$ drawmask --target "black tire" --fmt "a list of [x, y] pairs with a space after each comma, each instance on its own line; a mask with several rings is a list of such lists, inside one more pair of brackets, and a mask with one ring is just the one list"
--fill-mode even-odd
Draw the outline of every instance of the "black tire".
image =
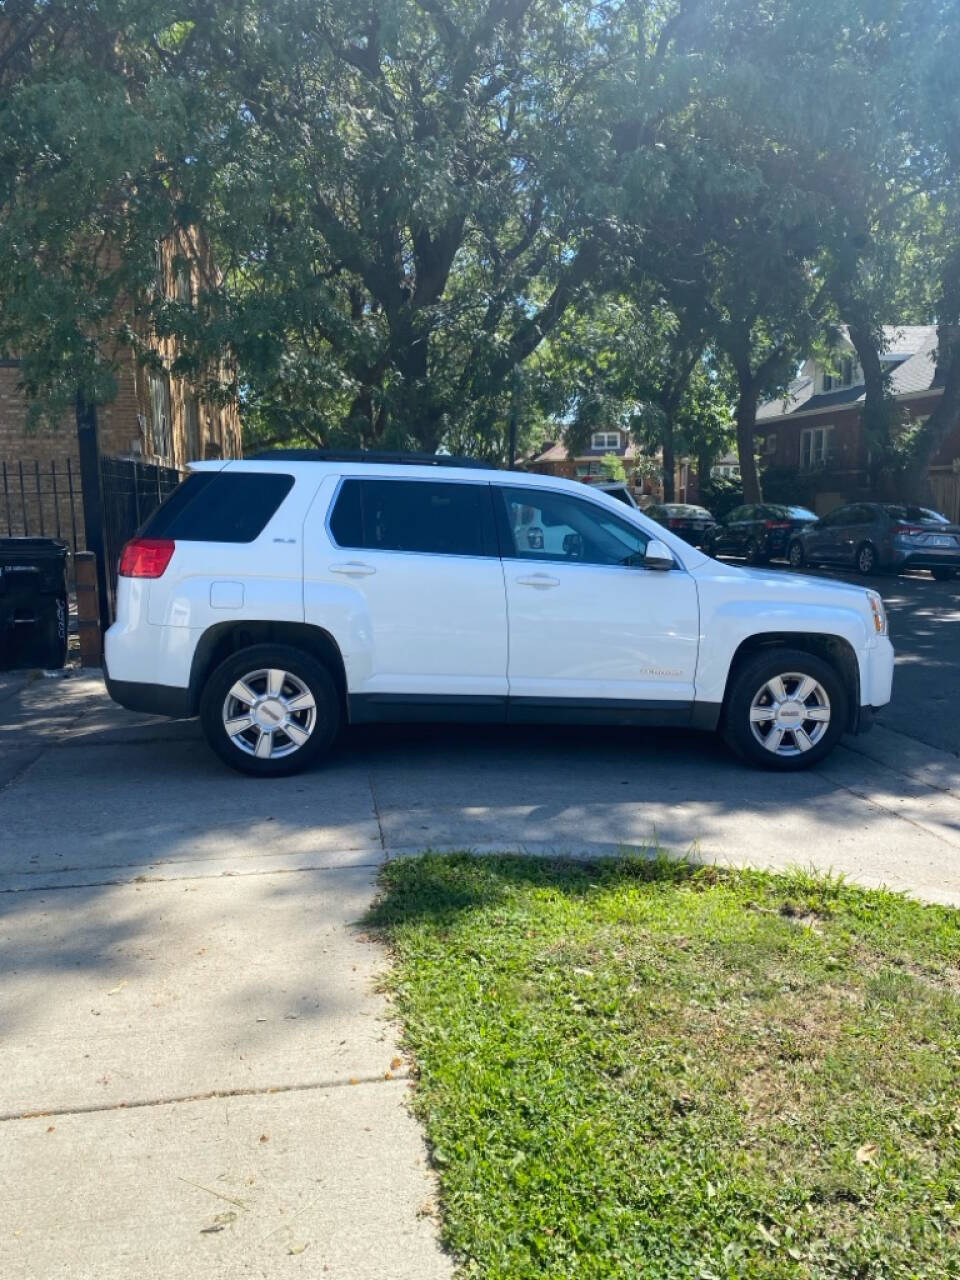
[[875, 547], [870, 542], [864, 542], [856, 549], [855, 564], [858, 572], [864, 576], [875, 575], [879, 573], [879, 566], [877, 553]]
[[744, 549], [744, 553], [746, 561], [749, 565], [756, 566], [760, 565], [766, 561], [761, 552], [760, 546], [756, 539], [750, 538], [746, 544]]
[[[796, 771], [811, 767], [823, 759], [833, 748], [846, 729], [849, 721], [849, 696], [837, 669], [820, 657], [800, 650], [778, 648], [765, 650], [746, 660], [735, 672], [726, 698], [722, 729], [725, 741], [740, 756], [761, 767], [779, 771]], [[752, 704], [769, 680], [789, 673], [812, 677], [825, 692], [829, 701], [830, 720], [823, 735], [806, 750], [800, 752], [792, 729], [786, 729], [784, 750], [796, 749], [799, 754], [775, 754], [754, 736], [750, 717]], [[816, 727], [799, 720], [797, 726], [816, 732]]]
[[[207, 742], [225, 764], [243, 773], [261, 777], [287, 776], [301, 771], [329, 752], [339, 730], [342, 717], [340, 699], [334, 679], [326, 666], [312, 655], [295, 647], [278, 644], [260, 644], [238, 651], [225, 660], [209, 677], [203, 690], [200, 705], [200, 720]], [[254, 755], [255, 744], [264, 733], [256, 724], [237, 736], [248, 744], [244, 750], [226, 730], [224, 719], [226, 701], [235, 684], [254, 673], [278, 670], [294, 678], [284, 682], [279, 698], [289, 700], [295, 696], [297, 683], [309, 691], [314, 700], [313, 716], [309, 710], [298, 711], [299, 722], [292, 716], [291, 732], [300, 726], [303, 733], [309, 725], [309, 735], [300, 746], [285, 734], [281, 724], [266, 733], [281, 754], [265, 758]], [[250, 686], [250, 693], [260, 693], [265, 701], [269, 696], [265, 682], [257, 681]], [[276, 715], [274, 701], [268, 709], [272, 718]]]
[[791, 568], [797, 570], [803, 568], [805, 563], [805, 556], [803, 546], [800, 541], [796, 539], [790, 543], [788, 551], [788, 561]]
[[948, 581], [954, 578], [957, 574], [956, 570], [946, 567], [936, 567], [930, 570], [935, 580], [940, 581]]

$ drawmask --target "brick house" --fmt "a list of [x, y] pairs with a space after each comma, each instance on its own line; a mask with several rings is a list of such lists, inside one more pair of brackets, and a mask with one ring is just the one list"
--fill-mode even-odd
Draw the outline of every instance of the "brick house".
[[[783, 398], [767, 402], [758, 407], [756, 437], [763, 471], [796, 475], [798, 500], [810, 503], [820, 515], [846, 502], [870, 499], [870, 449], [861, 418], [866, 389], [854, 348], [844, 333], [828, 366], [823, 360], [809, 358]], [[890, 372], [890, 389], [907, 423], [926, 419], [942, 392], [936, 364], [937, 334], [936, 326], [886, 326], [887, 348], [880, 359]], [[960, 519], [960, 421], [931, 466], [931, 482], [937, 504], [950, 518]]]
[[[581, 480], [586, 483], [596, 483], [609, 478], [602, 458], [613, 454], [623, 461], [627, 482], [637, 497], [659, 498], [662, 494], [661, 486], [651, 477], [651, 469], [656, 467], [656, 459], [642, 453], [630, 438], [628, 432], [613, 429], [592, 432], [589, 448], [582, 454], [571, 456], [563, 442], [550, 441], [541, 446], [540, 450], [524, 462], [524, 468], [533, 472]], [[676, 468], [676, 501], [697, 501], [697, 478], [688, 461], [681, 459]]]
[[[125, 351], [116, 374], [117, 391], [112, 401], [97, 408], [100, 454], [181, 468], [191, 459], [238, 456], [242, 453], [241, 428], [236, 406], [205, 403], [187, 381], [168, 373], [177, 353], [175, 340], [163, 337], [152, 342], [164, 365], [159, 371], [142, 368], [132, 350]], [[20, 387], [19, 360], [0, 358], [0, 535], [39, 531], [41, 507], [45, 508], [45, 533], [53, 531], [53, 516], [59, 509], [62, 526], [81, 518], [78, 501], [72, 516], [68, 508], [67, 478], [79, 476], [75, 426], [72, 417], [54, 426], [27, 427], [27, 401]], [[199, 237], [191, 236], [190, 241], [172, 238], [157, 246], [157, 287], [167, 297], [188, 302], [198, 286], [198, 272], [213, 270], [209, 249]], [[220, 370], [221, 381], [228, 381], [229, 369]], [[21, 488], [21, 470], [27, 477]]]

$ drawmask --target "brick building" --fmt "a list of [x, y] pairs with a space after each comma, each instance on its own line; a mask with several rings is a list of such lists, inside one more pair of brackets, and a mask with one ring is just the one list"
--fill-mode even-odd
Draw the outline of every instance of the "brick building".
[[[97, 407], [100, 454], [182, 469], [188, 461], [205, 458], [240, 456], [242, 448], [240, 423], [236, 406], [206, 403], [191, 384], [169, 372], [177, 353], [175, 341], [169, 338], [154, 339], [151, 344], [161, 358], [164, 367], [156, 371], [141, 366], [132, 350], [125, 351], [116, 374], [117, 390], [112, 402]], [[56, 531], [57, 516], [62, 536], [80, 519], [78, 541], [82, 541], [76, 428], [72, 415], [55, 426], [27, 427], [28, 402], [20, 388], [19, 361], [0, 359], [0, 535]], [[157, 287], [167, 297], [188, 303], [195, 294], [200, 272], [214, 270], [208, 247], [193, 233], [188, 240], [171, 238], [157, 248]], [[69, 491], [72, 484], [78, 496], [71, 511]], [[229, 369], [219, 370], [221, 382], [229, 381]]]
[[[613, 429], [593, 432], [589, 448], [583, 453], [572, 457], [562, 442], [551, 441], [544, 444], [537, 453], [524, 462], [524, 468], [533, 472], [581, 480], [586, 483], [596, 483], [609, 478], [603, 460], [606, 455], [615, 455], [623, 464], [628, 485], [638, 499], [658, 500], [662, 498], [662, 486], [657, 478], [659, 458], [643, 454], [626, 432]], [[675, 500], [679, 502], [694, 502], [698, 501], [699, 489], [695, 466], [687, 458], [680, 458], [676, 464], [675, 477]]]
[[[843, 503], [873, 499], [870, 484], [870, 445], [861, 419], [865, 392], [862, 371], [851, 343], [843, 334], [829, 362], [809, 358], [783, 398], [759, 406], [756, 435], [763, 471], [797, 476], [797, 500], [811, 503], [820, 515]], [[885, 328], [886, 349], [880, 359], [889, 371], [889, 385], [905, 424], [926, 419], [943, 391], [936, 364], [937, 336], [936, 326], [889, 326]], [[951, 519], [960, 519], [960, 425], [959, 421], [932, 464], [930, 478], [936, 504]]]

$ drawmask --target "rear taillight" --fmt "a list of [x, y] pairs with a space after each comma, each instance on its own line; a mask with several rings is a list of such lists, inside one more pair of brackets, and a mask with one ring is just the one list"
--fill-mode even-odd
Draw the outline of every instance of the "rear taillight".
[[782, 521], [766, 520], [764, 523], [764, 528], [768, 530], [779, 529], [788, 529], [792, 526], [789, 521]]
[[914, 526], [906, 524], [896, 524], [894, 527], [894, 532], [899, 535], [913, 535], [926, 533], [928, 531], [921, 526]]
[[672, 529], [685, 527], [685, 521], [681, 519], [671, 518], [666, 521], [666, 526]]
[[120, 560], [119, 573], [121, 577], [156, 579], [163, 575], [173, 555], [175, 548], [174, 540], [164, 539], [138, 538], [132, 540], [125, 545]]

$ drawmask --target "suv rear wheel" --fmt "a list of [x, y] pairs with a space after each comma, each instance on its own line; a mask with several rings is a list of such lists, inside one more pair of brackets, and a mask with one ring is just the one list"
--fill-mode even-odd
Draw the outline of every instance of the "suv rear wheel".
[[276, 777], [299, 772], [328, 751], [337, 734], [341, 720], [339, 696], [329, 670], [312, 655], [291, 646], [264, 644], [243, 649], [227, 658], [210, 676], [203, 691], [200, 708], [201, 726], [211, 747], [230, 767], [255, 776]]
[[837, 670], [820, 657], [798, 650], [772, 648], [747, 661], [735, 675], [726, 706], [723, 730], [725, 740], [737, 753], [763, 767], [784, 771], [804, 769], [825, 758], [842, 734], [848, 724], [848, 696]]

